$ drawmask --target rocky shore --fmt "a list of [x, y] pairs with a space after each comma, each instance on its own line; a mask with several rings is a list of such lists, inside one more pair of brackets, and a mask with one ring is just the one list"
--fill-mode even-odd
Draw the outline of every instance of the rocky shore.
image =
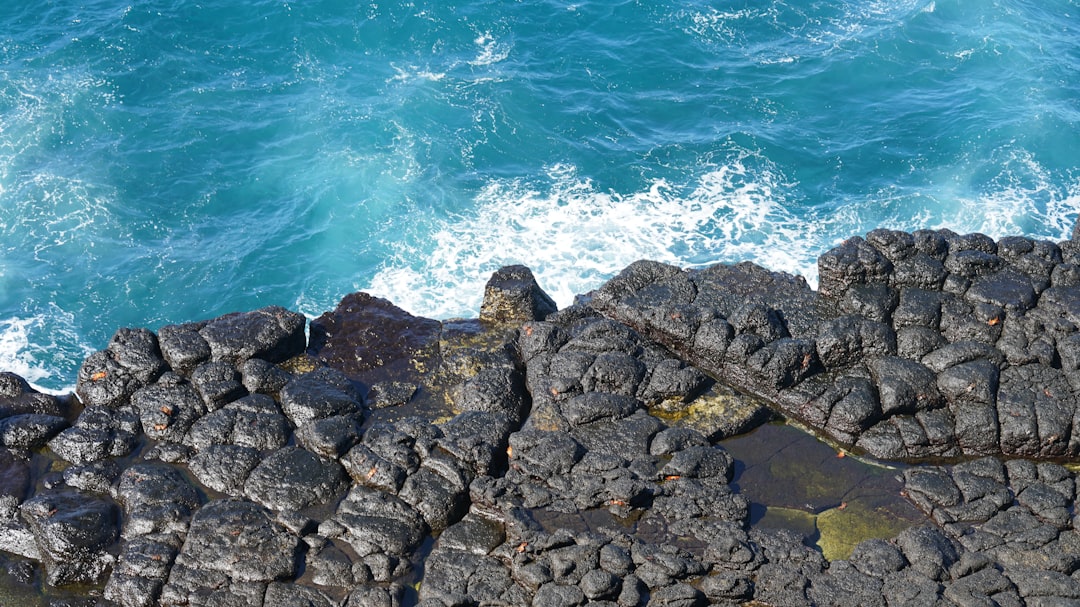
[[[36, 596], [39, 604], [75, 606], [455, 606], [933, 605], [1080, 606], [1080, 535], [1075, 527], [1076, 482], [1069, 464], [1080, 455], [1080, 236], [1061, 243], [936, 231], [875, 231], [842, 243], [819, 259], [820, 287], [746, 263], [688, 270], [647, 261], [634, 263], [602, 287], [560, 311], [523, 266], [503, 267], [488, 283], [479, 320], [441, 321], [414, 317], [386, 301], [356, 292], [315, 321], [275, 306], [183, 325], [117, 331], [105, 349], [86, 358], [71, 397], [43, 395], [13, 374], [0, 374], [0, 539], [11, 596]], [[719, 443], [780, 417], [799, 423], [848, 454], [908, 464], [894, 471], [897, 490], [927, 517], [887, 537], [870, 537], [829, 558], [801, 533], [754, 524], [740, 462]], [[717, 398], [729, 386], [749, 397]], [[831, 510], [843, 522], [845, 503]]]

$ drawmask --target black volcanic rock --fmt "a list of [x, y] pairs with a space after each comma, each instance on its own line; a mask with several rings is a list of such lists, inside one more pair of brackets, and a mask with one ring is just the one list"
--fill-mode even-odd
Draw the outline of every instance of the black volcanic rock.
[[[821, 289], [816, 294], [791, 277], [743, 264], [686, 271], [645, 262], [631, 265], [596, 292], [591, 304], [613, 319], [625, 322], [721, 380], [771, 401], [778, 410], [849, 446], [857, 446], [875, 457], [909, 459], [997, 453], [1040, 458], [1080, 456], [1080, 442], [1070, 439], [1080, 403], [1077, 344], [1080, 298], [1067, 287], [1049, 287], [1054, 268], [1066, 261], [1061, 248], [1053, 243], [1011, 238], [999, 244], [982, 234], [960, 235], [945, 231], [909, 234], [881, 230], [847, 241], [819, 258]], [[673, 330], [670, 319], [655, 315], [658, 309], [673, 311], [694, 335], [693, 341]]]
[[294, 447], [286, 447], [271, 454], [260, 462], [249, 474], [244, 484], [245, 495], [270, 509], [280, 511], [297, 511], [312, 505], [325, 503], [345, 489], [345, 473], [340, 464], [306, 450]]
[[115, 559], [107, 550], [118, 537], [118, 515], [116, 506], [107, 500], [69, 491], [53, 491], [36, 495], [22, 504], [20, 514], [33, 531], [46, 573], [46, 581], [53, 586], [72, 583], [93, 583], [101, 579]]
[[[1074, 244], [929, 231], [875, 230], [821, 256], [822, 289], [748, 263], [687, 270], [654, 262], [635, 262], [597, 291], [560, 312], [543, 305], [542, 291], [525, 268], [505, 268], [494, 276], [491, 310], [513, 309], [514, 322], [491, 311], [489, 322], [418, 319], [380, 299], [355, 293], [313, 324], [311, 347], [303, 357], [303, 316], [276, 307], [151, 331], [125, 328], [83, 365], [76, 401], [36, 393], [19, 377], [0, 373], [0, 481], [0, 543], [13, 557], [41, 563], [46, 585], [92, 584], [83, 596], [55, 604], [166, 605], [554, 605], [1066, 605], [1080, 598], [1075, 474], [1060, 464], [1080, 456], [1080, 303], [1080, 248]], [[886, 469], [844, 491], [809, 494], [858, 459], [827, 449], [809, 465], [780, 463], [779, 454], [808, 448], [802, 443], [764, 445], [761, 459], [719, 439], [770, 419], [765, 404], [853, 451], [921, 465]], [[792, 503], [768, 502], [768, 517], [790, 512], [821, 535], [820, 552], [800, 533], [761, 526], [756, 481], [767, 466]], [[838, 549], [831, 533], [861, 530], [866, 510], [918, 524]], [[925, 517], [890, 511], [902, 493]]]
[[109, 457], [115, 457], [127, 455], [132, 451], [139, 440], [142, 427], [137, 410], [129, 404], [115, 408], [103, 406], [94, 406], [84, 409], [72, 426], [63, 431], [48, 442], [49, 448], [58, 456], [74, 464], [82, 464], [100, 460]]
[[376, 298], [362, 292], [345, 296], [333, 312], [328, 312], [311, 322], [309, 353], [329, 366], [340, 370], [350, 377], [357, 378], [365, 372], [380, 367], [410, 367], [415, 360], [429, 358], [438, 352], [438, 340], [443, 326], [438, 321], [413, 316], [384, 299]]
[[213, 361], [224, 361], [236, 366], [251, 358], [257, 358], [273, 362], [280, 362], [302, 353], [306, 344], [305, 330], [307, 322], [303, 315], [278, 306], [271, 306], [250, 312], [229, 314], [207, 322], [197, 333], [209, 344]]
[[254, 394], [240, 399], [202, 417], [192, 424], [185, 438], [185, 443], [197, 449], [202, 449], [213, 444], [231, 444], [263, 450], [282, 448], [288, 441], [290, 428], [287, 419], [274, 399], [266, 395]]
[[[198, 511], [192, 519], [187, 535], [168, 580], [162, 591], [162, 603], [175, 604], [199, 595], [208, 596], [243, 593], [247, 583], [263, 583], [294, 576], [299, 565], [300, 540], [270, 518], [269, 513], [260, 506], [245, 500], [224, 499], [212, 501]], [[205, 585], [208, 580], [220, 580], [219, 584]]]

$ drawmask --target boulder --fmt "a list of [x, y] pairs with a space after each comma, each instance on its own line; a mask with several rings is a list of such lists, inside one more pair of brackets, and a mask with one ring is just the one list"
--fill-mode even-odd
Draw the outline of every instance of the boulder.
[[115, 560], [107, 550], [119, 536], [117, 508], [111, 501], [71, 491], [52, 491], [38, 494], [24, 502], [20, 508], [20, 515], [28, 524], [33, 533], [45, 571], [46, 582], [53, 586], [77, 583], [98, 583]]
[[207, 322], [198, 332], [210, 347], [212, 360], [228, 362], [235, 367], [252, 358], [258, 358], [274, 363], [281, 362], [303, 352], [306, 344], [305, 330], [307, 322], [303, 315], [278, 306], [270, 306], [254, 311], [224, 315]]
[[346, 475], [340, 464], [303, 449], [295, 447], [286, 447], [274, 452], [261, 461], [250, 473], [244, 483], [244, 492], [251, 499], [270, 509], [280, 511], [294, 511], [318, 504], [325, 504], [346, 489]]
[[[186, 539], [176, 560], [176, 565], [211, 574], [221, 574], [227, 582], [267, 582], [295, 577], [299, 567], [300, 540], [274, 521], [267, 510], [252, 502], [240, 499], [213, 500], [198, 511], [192, 519]], [[183, 572], [174, 570], [167, 585], [173, 585], [174, 580]], [[170, 590], [167, 586], [162, 594], [167, 596]]]
[[529, 321], [542, 320], [548, 315], [557, 311], [557, 304], [539, 287], [530, 269], [520, 265], [504, 266], [494, 273], [485, 286], [484, 297], [480, 312], [480, 320], [493, 323], [511, 323], [518, 324]]

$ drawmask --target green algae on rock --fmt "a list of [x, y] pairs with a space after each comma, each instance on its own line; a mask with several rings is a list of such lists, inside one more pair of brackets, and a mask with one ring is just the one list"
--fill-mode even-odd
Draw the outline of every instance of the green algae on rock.
[[776, 423], [762, 426], [752, 433], [723, 441], [723, 445], [737, 459], [735, 483], [751, 502], [751, 525], [784, 528], [802, 534], [808, 543], [815, 543], [828, 560], [846, 559], [856, 544], [867, 539], [892, 537], [904, 529], [925, 521], [925, 516], [902, 496], [903, 483], [897, 470], [851, 457], [791, 425]]
[[742, 434], [768, 421], [774, 417], [772, 409], [760, 399], [739, 392], [722, 384], [713, 384], [710, 388], [689, 402], [666, 400], [650, 409], [650, 413], [661, 419], [671, 426], [691, 428], [700, 432], [711, 442]]

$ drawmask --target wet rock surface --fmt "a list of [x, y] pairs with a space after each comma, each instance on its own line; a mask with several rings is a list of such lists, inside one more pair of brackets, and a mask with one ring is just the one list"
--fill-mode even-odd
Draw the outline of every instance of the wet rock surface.
[[1080, 381], [1077, 292], [1069, 277], [1077, 259], [1075, 242], [1056, 243], [1011, 237], [996, 242], [982, 234], [960, 235], [944, 230], [909, 233], [879, 230], [848, 240], [819, 258], [820, 289], [813, 292], [801, 278], [770, 272], [747, 263], [686, 271], [649, 261], [633, 264], [595, 293], [591, 304], [606, 315], [629, 325], [724, 382], [768, 400], [786, 416], [797, 420], [838, 442], [881, 459], [904, 460], [989, 455], [1043, 458], [1077, 457], [1080, 453], [1077, 427]]
[[[558, 312], [525, 267], [497, 271], [487, 288], [481, 320], [421, 319], [361, 292], [313, 322], [308, 342], [302, 316], [277, 306], [158, 330], [122, 329], [80, 369], [75, 399], [40, 395], [16, 375], [0, 374], [0, 546], [7, 552], [1, 584], [30, 588], [44, 582], [53, 605], [448, 606], [471, 605], [1064, 605], [1080, 603], [1080, 539], [1074, 526], [1076, 476], [1060, 464], [1078, 456], [1080, 435], [1074, 432], [1080, 382], [1079, 246], [928, 231], [910, 234], [880, 230], [848, 241], [820, 258], [821, 288], [746, 263], [688, 271], [653, 262], [636, 262], [599, 290]], [[795, 420], [833, 443], [829, 446], [788, 425], [760, 425], [779, 417]]]

